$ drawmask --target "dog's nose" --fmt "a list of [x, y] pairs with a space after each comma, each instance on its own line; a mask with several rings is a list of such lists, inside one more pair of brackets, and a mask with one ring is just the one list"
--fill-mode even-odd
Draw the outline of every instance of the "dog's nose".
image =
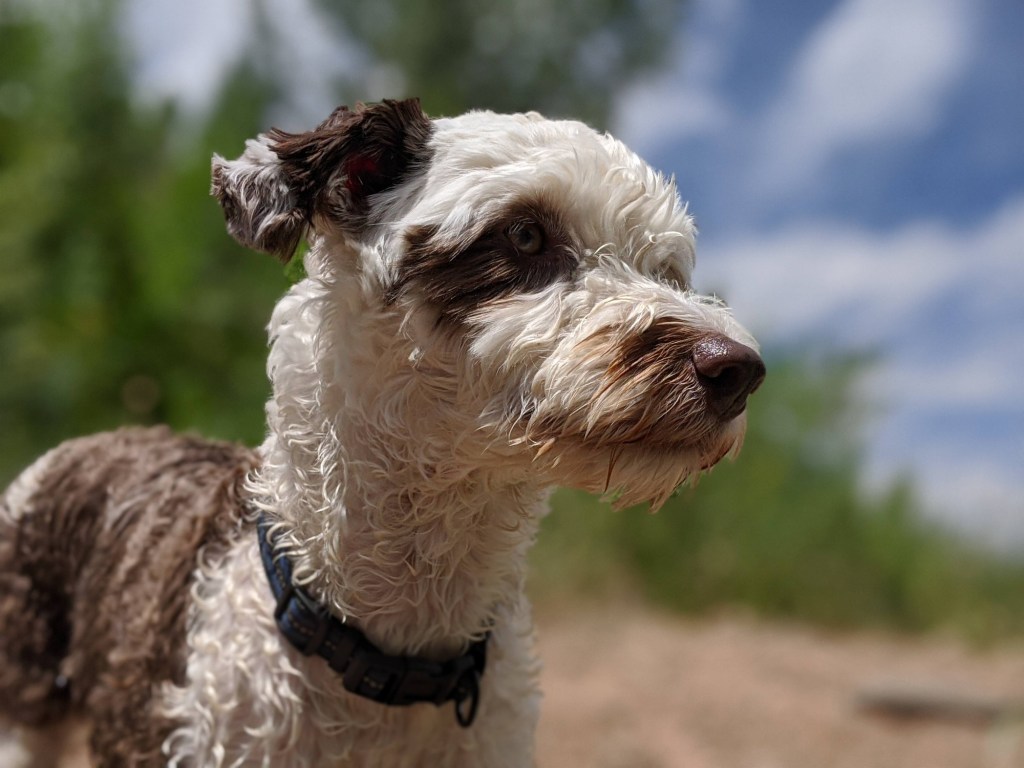
[[716, 334], [704, 337], [694, 347], [692, 357], [699, 379], [706, 393], [708, 407], [722, 421], [729, 421], [743, 412], [748, 396], [758, 388], [764, 379], [766, 372], [765, 365], [756, 351], [725, 336]]

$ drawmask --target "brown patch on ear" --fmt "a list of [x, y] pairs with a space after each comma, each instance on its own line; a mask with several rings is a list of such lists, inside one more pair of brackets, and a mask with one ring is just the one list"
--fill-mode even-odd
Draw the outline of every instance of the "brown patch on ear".
[[421, 108], [418, 98], [400, 101], [388, 100], [372, 105], [358, 104], [354, 110], [344, 106], [338, 108], [313, 131], [295, 134], [274, 129], [269, 134], [270, 146], [279, 159], [298, 207], [309, 221], [321, 217], [348, 230], [358, 231], [364, 223], [370, 197], [397, 185], [410, 172], [426, 164], [430, 155], [427, 144], [434, 126]]
[[223, 208], [229, 233], [244, 246], [276, 255], [283, 262], [289, 261], [309, 225], [337, 226], [356, 234], [363, 228], [371, 196], [397, 185], [411, 171], [430, 160], [427, 145], [433, 126], [415, 99], [339, 108], [315, 130], [294, 135], [275, 129], [249, 143], [241, 157], [231, 162], [214, 155], [211, 191]]

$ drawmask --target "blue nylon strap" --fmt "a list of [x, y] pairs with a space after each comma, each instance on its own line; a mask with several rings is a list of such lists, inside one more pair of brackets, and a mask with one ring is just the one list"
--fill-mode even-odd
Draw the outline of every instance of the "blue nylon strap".
[[341, 676], [345, 690], [380, 703], [399, 707], [425, 701], [439, 706], [454, 700], [456, 719], [461, 726], [468, 727], [475, 718], [479, 702], [479, 682], [486, 665], [487, 636], [471, 645], [465, 654], [445, 662], [437, 662], [413, 656], [394, 656], [383, 653], [357, 629], [339, 620], [300, 586], [294, 585], [292, 565], [286, 555], [275, 552], [270, 532], [270, 524], [262, 513], [256, 526], [261, 558], [276, 605], [275, 620], [283, 636], [304, 655], [317, 655], [325, 659], [330, 667]]

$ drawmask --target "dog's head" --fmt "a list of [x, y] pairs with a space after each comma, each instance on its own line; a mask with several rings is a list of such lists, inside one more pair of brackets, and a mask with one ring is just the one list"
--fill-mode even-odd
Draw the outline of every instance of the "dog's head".
[[213, 191], [223, 205], [229, 230], [242, 244], [288, 259], [304, 234], [312, 244], [306, 262], [313, 280], [358, 282], [359, 312], [383, 319], [408, 348], [400, 358], [412, 367], [426, 355], [449, 383], [437, 388], [449, 411], [467, 418], [483, 462], [491, 459], [552, 482], [618, 494], [621, 503], [662, 502], [675, 487], [738, 448], [745, 429], [745, 402], [765, 376], [755, 342], [717, 299], [697, 295], [691, 288], [695, 229], [673, 185], [618, 141], [577, 122], [549, 121], [535, 114], [513, 115], [473, 112], [456, 118], [432, 120], [412, 100], [338, 109], [315, 130], [297, 135], [274, 131], [251, 142], [238, 161], [213, 160]]

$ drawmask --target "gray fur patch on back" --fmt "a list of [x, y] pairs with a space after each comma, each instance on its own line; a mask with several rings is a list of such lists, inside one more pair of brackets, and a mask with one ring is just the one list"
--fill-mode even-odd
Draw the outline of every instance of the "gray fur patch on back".
[[105, 767], [158, 761], [160, 743], [173, 724], [152, 717], [152, 692], [162, 681], [183, 681], [186, 608], [197, 552], [202, 545], [220, 540], [242, 519], [239, 491], [243, 477], [256, 463], [255, 453], [243, 447], [174, 434], [165, 428], [127, 429], [65, 442], [27, 472], [0, 500], [0, 613], [6, 630], [0, 634], [0, 715], [27, 725], [42, 725], [63, 715], [68, 708], [85, 708], [97, 725], [93, 746]]

